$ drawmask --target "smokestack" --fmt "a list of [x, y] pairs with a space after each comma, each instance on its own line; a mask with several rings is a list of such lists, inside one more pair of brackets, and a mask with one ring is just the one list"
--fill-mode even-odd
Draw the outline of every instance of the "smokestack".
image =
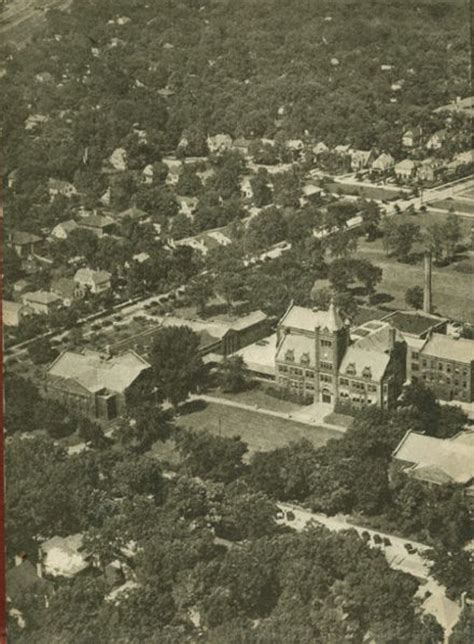
[[424, 287], [423, 308], [424, 312], [430, 314], [432, 309], [432, 260], [431, 253], [426, 252], [424, 256]]

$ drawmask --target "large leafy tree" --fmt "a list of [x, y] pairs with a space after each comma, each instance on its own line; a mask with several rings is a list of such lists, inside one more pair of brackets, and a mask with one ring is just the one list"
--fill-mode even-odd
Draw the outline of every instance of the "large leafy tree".
[[150, 360], [152, 366], [155, 384], [163, 398], [168, 400], [175, 406], [186, 400], [189, 394], [197, 391], [199, 387], [204, 385], [206, 381], [206, 372], [199, 349], [200, 343], [200, 337], [187, 326], [170, 326], [162, 329], [156, 334], [151, 351]]

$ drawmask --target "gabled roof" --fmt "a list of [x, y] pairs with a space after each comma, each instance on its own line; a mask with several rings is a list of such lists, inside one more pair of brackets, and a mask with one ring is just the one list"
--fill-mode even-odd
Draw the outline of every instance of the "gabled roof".
[[360, 348], [356, 344], [348, 347], [340, 366], [340, 375], [343, 376], [347, 374], [358, 378], [367, 377], [367, 381], [380, 382], [385, 374], [387, 368], [390, 361], [390, 354], [383, 352]]
[[295, 335], [290, 333], [285, 336], [278, 347], [276, 357], [276, 361], [287, 361], [290, 354], [295, 365], [295, 366], [314, 368], [315, 366], [315, 344], [314, 339], [303, 335]]
[[133, 206], [133, 207], [127, 209], [117, 214], [117, 217], [121, 219], [128, 217], [133, 220], [137, 220], [142, 219], [148, 217], [148, 213], [138, 208]]
[[60, 301], [62, 299], [55, 294], [42, 290], [37, 291], [24, 293], [22, 299], [32, 303], [36, 303], [46, 305], [52, 304]]
[[395, 165], [395, 170], [413, 170], [418, 164], [414, 161], [410, 159], [404, 159]]
[[14, 231], [11, 235], [11, 242], [15, 245], [21, 246], [22, 245], [27, 245], [40, 242], [42, 238], [34, 234], [27, 232], [18, 231]]
[[327, 311], [323, 310], [319, 310], [298, 306], [292, 304], [279, 323], [281, 326], [294, 328], [314, 332], [315, 328], [325, 328], [331, 331], [337, 331], [343, 327], [344, 323], [336, 307], [332, 303]]
[[53, 231], [57, 228], [62, 228], [65, 232], [69, 233], [78, 228], [78, 225], [76, 221], [71, 219], [72, 220], [67, 220], [63, 222], [61, 222], [54, 227]]
[[398, 461], [409, 463], [414, 466], [408, 471], [417, 478], [439, 484], [448, 483], [468, 484], [474, 477], [474, 445], [469, 443], [453, 439], [442, 439], [408, 431], [393, 453], [393, 458]]
[[48, 374], [77, 382], [84, 388], [93, 393], [106, 389], [113, 392], [123, 393], [136, 379], [141, 373], [150, 367], [149, 363], [134, 352], [130, 350], [116, 356], [108, 357], [96, 352], [90, 351], [83, 353], [68, 351], [63, 352], [52, 364], [48, 370]]
[[79, 225], [81, 226], [97, 228], [103, 228], [114, 224], [114, 220], [110, 217], [101, 215], [89, 215], [81, 220]]
[[70, 278], [62, 277], [52, 281], [50, 288], [51, 291], [64, 298], [72, 298], [76, 291], [77, 285], [75, 281]]
[[245, 316], [233, 322], [231, 326], [231, 330], [242, 330], [264, 321], [268, 319], [268, 316], [260, 310], [252, 312]]
[[46, 572], [54, 576], [60, 576], [71, 577], [89, 567], [89, 563], [87, 554], [81, 552], [82, 548], [83, 538], [83, 534], [77, 534], [66, 537], [62, 537], [56, 536], [42, 543], [40, 547], [43, 557], [43, 564]]
[[110, 281], [111, 275], [109, 272], [100, 270], [99, 271], [95, 271], [89, 268], [82, 268], [77, 270], [74, 276], [74, 281], [81, 283], [87, 283], [91, 281], [97, 285], [106, 282]]

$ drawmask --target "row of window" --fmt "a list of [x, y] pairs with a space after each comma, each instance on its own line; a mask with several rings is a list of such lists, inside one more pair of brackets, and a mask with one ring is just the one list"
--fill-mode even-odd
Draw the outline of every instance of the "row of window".
[[[458, 374], [462, 372], [463, 377], [468, 375], [468, 368], [466, 367], [460, 368], [459, 366], [448, 363], [443, 362], [434, 360], [422, 359], [421, 362], [421, 366], [424, 368], [436, 369], [440, 371], [446, 371], [446, 373], [451, 373], [453, 372]], [[412, 356], [412, 360], [418, 360], [418, 353], [414, 352], [413, 351]], [[412, 367], [416, 363], [412, 363]]]
[[344, 399], [349, 399], [349, 396], [352, 403], [361, 403], [370, 405], [375, 403], [376, 401], [371, 398], [367, 398], [356, 396], [352, 396], [351, 398], [347, 392], [340, 392], [340, 397]]
[[421, 379], [431, 382], [436, 382], [440, 384], [445, 384], [458, 386], [462, 385], [463, 388], [466, 389], [468, 388], [468, 384], [466, 380], [461, 382], [457, 379], [452, 380], [448, 377], [439, 376], [428, 374], [423, 374]]
[[361, 382], [355, 381], [351, 381], [346, 378], [339, 378], [339, 385], [348, 387], [350, 385], [352, 389], [364, 391], [367, 389], [367, 391], [373, 392], [377, 391], [377, 387], [374, 385], [368, 384]]

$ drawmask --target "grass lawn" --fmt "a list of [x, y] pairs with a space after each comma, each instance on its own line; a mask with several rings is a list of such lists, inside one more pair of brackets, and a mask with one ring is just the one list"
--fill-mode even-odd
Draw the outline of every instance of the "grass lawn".
[[270, 450], [304, 438], [308, 439], [317, 447], [324, 445], [331, 438], [338, 438], [342, 436], [340, 432], [316, 426], [312, 427], [292, 420], [269, 416], [260, 413], [213, 403], [209, 403], [205, 405], [195, 405], [195, 411], [177, 418], [177, 424], [182, 427], [198, 431], [207, 430], [212, 433], [230, 437], [237, 435], [248, 444], [250, 453]]
[[277, 411], [286, 413], [290, 413], [301, 408], [299, 404], [277, 398], [266, 393], [259, 388], [255, 387], [246, 391], [237, 393], [226, 393], [219, 389], [214, 390], [209, 392], [209, 395], [218, 397], [249, 405], [257, 406], [262, 409], [267, 409], [273, 411]]
[[441, 209], [449, 211], [450, 208], [453, 207], [456, 213], [465, 213], [469, 214], [474, 215], [474, 205], [464, 201], [458, 201], [454, 199], [439, 200], [441, 201], [429, 202], [432, 207]]
[[[383, 278], [377, 289], [379, 303], [385, 303], [389, 308], [398, 309], [406, 309], [405, 293], [408, 288], [415, 286], [423, 286], [424, 278], [424, 268], [421, 259], [413, 264], [405, 264], [398, 262], [395, 258], [386, 256], [380, 238], [374, 242], [368, 242], [360, 237], [356, 257], [366, 259], [383, 269]], [[433, 303], [436, 313], [447, 317], [464, 320], [470, 323], [474, 323], [474, 307], [472, 303], [472, 274], [460, 272], [455, 270], [457, 263], [472, 260], [473, 252], [468, 251], [458, 258], [458, 262], [442, 267], [433, 266], [432, 274], [433, 288]], [[397, 216], [397, 222], [410, 221], [423, 227], [432, 222], [445, 220], [445, 214], [427, 212], [416, 216], [406, 215]], [[470, 225], [463, 224], [467, 234], [470, 229]]]
[[401, 197], [406, 193], [403, 190], [391, 189], [380, 186], [371, 186], [346, 183], [335, 182], [328, 184], [327, 189], [332, 192], [340, 192], [343, 194], [352, 195], [356, 195], [361, 197], [365, 197], [369, 199], [384, 200], [393, 200]]

